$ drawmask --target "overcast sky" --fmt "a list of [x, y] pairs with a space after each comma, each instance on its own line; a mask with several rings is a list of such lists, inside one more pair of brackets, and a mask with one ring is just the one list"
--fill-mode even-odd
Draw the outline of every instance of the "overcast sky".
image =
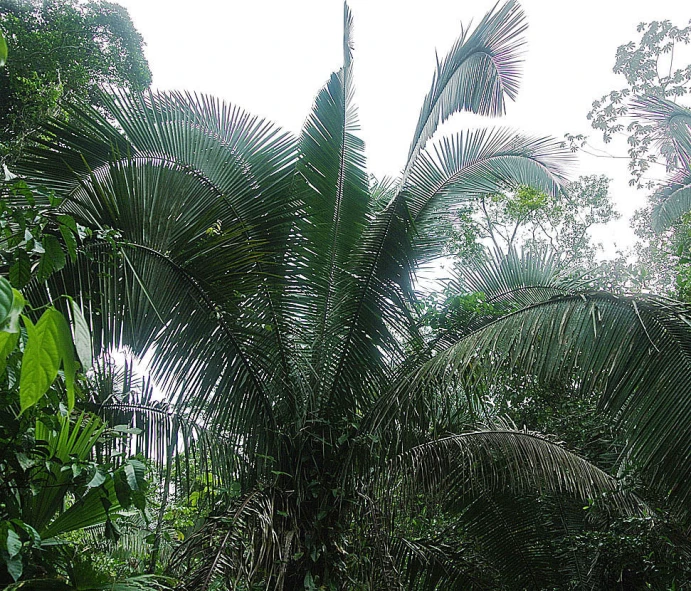
[[[143, 35], [156, 89], [194, 90], [216, 95], [297, 133], [319, 88], [342, 61], [342, 3], [338, 0], [115, 0], [128, 8], [136, 27]], [[617, 155], [625, 155], [625, 145], [602, 146], [585, 117], [593, 100], [612, 89], [623, 87], [623, 79], [611, 73], [617, 46], [637, 38], [637, 23], [668, 19], [682, 27], [691, 20], [691, 3], [679, 0], [522, 0], [529, 24], [522, 85], [517, 102], [508, 104], [507, 118], [482, 121], [470, 115], [458, 115], [442, 131], [450, 131], [472, 125], [507, 125], [534, 134], [562, 137], [565, 132], [590, 134], [592, 142]], [[404, 2], [396, 0], [350, 0], [354, 18], [356, 100], [360, 108], [361, 134], [367, 145], [369, 171], [378, 176], [397, 176], [404, 162], [423, 98], [427, 94], [435, 65], [435, 48], [442, 58], [461, 31], [460, 23], [478, 22], [493, 5], [495, 0], [431, 0]], [[604, 173], [613, 178], [612, 195], [625, 220], [594, 234], [612, 254], [616, 245], [629, 246], [633, 240], [626, 218], [644, 203], [645, 192], [629, 189], [626, 160], [582, 156], [572, 175]]]

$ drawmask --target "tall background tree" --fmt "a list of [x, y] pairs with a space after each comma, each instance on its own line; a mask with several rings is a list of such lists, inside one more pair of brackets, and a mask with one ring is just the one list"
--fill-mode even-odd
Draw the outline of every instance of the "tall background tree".
[[[688, 47], [691, 42], [691, 25], [680, 26], [666, 20], [640, 24], [637, 29], [640, 37], [617, 48], [613, 71], [624, 78], [626, 83], [594, 101], [588, 116], [594, 129], [599, 131], [606, 143], [624, 140], [629, 161], [630, 185], [652, 192], [647, 206], [635, 212], [631, 223], [638, 240], [629, 261], [623, 256], [607, 265], [607, 273], [615, 286], [632, 289], [642, 289], [687, 300], [691, 292], [691, 231], [688, 216], [676, 215], [663, 225], [654, 223], [653, 211], [665, 198], [666, 174], [679, 189], [687, 175], [689, 164], [684, 162], [673, 135], [683, 131], [684, 104], [688, 107], [691, 88], [691, 65], [688, 61]], [[589, 149], [588, 140], [585, 136], [568, 136], [573, 149]], [[681, 125], [674, 133], [664, 120], [664, 112], [673, 113], [676, 105], [679, 111], [673, 125]], [[668, 104], [656, 117], [654, 108], [641, 108], [641, 101], [649, 106]]]
[[84, 2], [77, 0], [0, 0], [0, 28], [6, 40], [11, 59], [0, 72], [0, 160], [9, 164], [18, 156], [30, 135], [46, 120], [61, 114], [60, 102], [81, 100], [98, 105], [98, 88], [109, 85], [140, 92], [150, 85], [151, 74], [143, 52], [143, 39], [134, 26], [126, 9], [115, 3], [99, 0]]
[[602, 246], [593, 242], [590, 232], [593, 226], [606, 224], [619, 217], [609, 194], [609, 181], [605, 176], [583, 176], [567, 185], [563, 191], [552, 196], [528, 186], [524, 186], [515, 191], [482, 196], [474, 203], [459, 207], [456, 211], [456, 219], [450, 226], [447, 253], [456, 258], [456, 264], [461, 264], [487, 249], [507, 254], [512, 250], [531, 250], [540, 251], [548, 248], [568, 267], [590, 268]]

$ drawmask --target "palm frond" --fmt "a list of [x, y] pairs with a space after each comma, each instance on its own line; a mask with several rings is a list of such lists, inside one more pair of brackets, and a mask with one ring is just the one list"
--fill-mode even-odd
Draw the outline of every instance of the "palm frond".
[[511, 130], [498, 128], [477, 130], [442, 139], [434, 145], [431, 151], [422, 152], [411, 170], [408, 182], [404, 190], [408, 210], [415, 227], [418, 257], [430, 258], [437, 256], [445, 235], [438, 235], [438, 229], [443, 228], [442, 220], [453, 221], [454, 208], [464, 201], [526, 185], [555, 196], [566, 182], [565, 171], [573, 158], [556, 141], [549, 138], [531, 138], [522, 136]]
[[296, 531], [278, 527], [278, 522], [289, 519], [277, 514], [278, 510], [288, 515], [286, 508], [268, 492], [254, 490], [233, 504], [224, 515], [213, 517], [179, 547], [171, 560], [171, 569], [180, 573], [185, 582], [185, 589], [189, 591], [204, 591], [215, 588], [220, 584], [228, 587], [247, 586], [273, 580], [277, 589], [283, 589], [285, 584], [285, 570], [290, 558], [295, 551], [297, 542]]
[[[434, 156], [426, 153], [421, 156], [410, 176], [409, 184], [382, 210], [375, 212], [352, 258], [350, 288], [344, 291], [343, 317], [350, 330], [342, 346], [334, 384], [344, 377], [361, 382], [364, 376], [343, 373], [371, 365], [367, 360], [374, 359], [377, 351], [384, 351], [392, 365], [403, 356], [392, 334], [405, 335], [404, 340], [414, 333], [414, 323], [406, 313], [406, 303], [412, 299], [412, 275], [418, 263], [437, 256], [445, 239], [440, 218], [448, 217], [455, 204], [482, 194], [495, 192], [510, 186], [529, 184], [550, 192], [558, 191], [563, 178], [559, 165], [567, 155], [556, 143], [545, 139], [526, 139], [505, 130], [473, 132], [440, 142]], [[368, 379], [384, 386], [375, 369]]]
[[[668, 100], [651, 95], [634, 97], [632, 104], [631, 115], [648, 121], [656, 127], [656, 139], [665, 155], [673, 157], [672, 162], [682, 168], [688, 169], [691, 165], [691, 110]], [[668, 154], [667, 144], [671, 144], [672, 154]]]
[[[346, 279], [344, 271], [365, 225], [369, 208], [369, 188], [365, 167], [364, 144], [355, 134], [358, 130], [357, 109], [354, 103], [353, 70], [352, 15], [346, 3], [344, 9], [344, 65], [317, 95], [312, 111], [303, 128], [299, 144], [298, 189], [305, 204], [305, 212], [300, 223], [300, 234], [304, 237], [308, 262], [305, 280], [312, 295], [307, 313], [312, 320], [302, 323], [313, 328], [314, 334], [305, 335], [311, 343], [314, 387], [317, 399], [320, 391], [329, 389], [328, 378], [332, 373], [333, 356], [331, 343], [338, 338], [342, 328], [339, 315], [334, 313], [338, 291]], [[319, 406], [318, 400], [312, 400], [309, 404]]]
[[564, 265], [554, 251], [547, 249], [518, 251], [512, 248], [506, 253], [496, 251], [481, 255], [460, 269], [457, 277], [450, 282], [451, 288], [458, 293], [479, 292], [485, 295], [489, 303], [500, 304], [507, 311], [534, 304], [556, 296], [582, 291], [590, 286], [590, 282], [582, 277], [582, 272], [576, 273]]
[[444, 60], [438, 64], [430, 90], [424, 101], [403, 174], [404, 181], [426, 143], [434, 134], [438, 126], [455, 113], [464, 110], [484, 115], [496, 116], [505, 113], [505, 96], [515, 100], [518, 91], [519, 73], [519, 53], [524, 41], [521, 35], [526, 28], [523, 11], [515, 0], [509, 0], [499, 8], [497, 3], [470, 34], [465, 29]]
[[[114, 440], [103, 443], [103, 453], [112, 456], [118, 452], [140, 454], [152, 461], [154, 470], [162, 480], [169, 481], [166, 487], [174, 483], [174, 490], [191, 492], [195, 484], [207, 487], [212, 498], [219, 488], [227, 488], [242, 479], [243, 473], [240, 450], [237, 440], [225, 434], [213, 425], [203, 424], [190, 415], [186, 408], [161, 399], [161, 392], [157, 392], [150, 378], [137, 375], [131, 361], [126, 358], [124, 364], [117, 365], [114, 360], [107, 356], [96, 360], [93, 373], [90, 377], [90, 405], [110, 426], [125, 426], [134, 430], [135, 435], [122, 441]], [[174, 475], [170, 475], [171, 466], [175, 468]]]
[[458, 523], [476, 543], [480, 554], [496, 569], [497, 577], [508, 589], [531, 589], [540, 590], [552, 585], [557, 587], [568, 579], [583, 588], [588, 588], [588, 567], [576, 553], [564, 551], [569, 542], [569, 538], [577, 532], [583, 531], [587, 513], [583, 506], [584, 501], [577, 501], [549, 496], [521, 496], [500, 494], [478, 497], [464, 510]]
[[618, 481], [590, 463], [553, 442], [533, 433], [501, 429], [477, 431], [450, 436], [419, 445], [399, 455], [384, 470], [379, 485], [383, 494], [390, 495], [391, 506], [405, 507], [407, 503], [418, 504], [422, 494], [425, 504], [451, 510], [455, 507], [464, 507], [478, 496], [509, 493], [516, 495], [557, 493], [583, 500], [607, 497], [622, 508], [631, 508], [636, 504], [619, 490]]
[[[448, 298], [440, 313], [437, 330], [428, 345], [429, 350], [449, 347], [463, 336], [496, 319], [500, 316], [552, 298], [576, 293], [590, 288], [590, 282], [582, 277], [582, 272], [576, 273], [561, 263], [555, 252], [548, 249], [536, 249], [520, 251], [512, 248], [506, 253], [485, 251], [467, 260], [464, 265], [456, 270], [446, 285], [446, 293], [457, 294]], [[472, 294], [481, 300], [482, 306], [476, 310], [467, 310], [457, 305], [458, 299]]]
[[462, 589], [470, 591], [477, 591], [491, 589], [498, 577], [489, 563], [471, 549], [468, 544], [449, 540], [453, 534], [449, 526], [440, 538], [397, 537], [391, 542], [392, 558], [400, 568], [401, 578], [407, 589], [438, 591], [450, 589]]
[[[621, 492], [618, 481], [598, 468], [554, 443], [532, 433], [494, 429], [454, 435], [418, 446], [399, 456], [384, 468], [379, 486], [383, 496], [381, 504], [397, 514], [397, 522], [406, 523], [404, 516], [424, 515], [432, 523], [447, 523], [463, 532], [461, 538], [479, 545], [480, 551], [497, 569], [497, 578], [504, 580], [509, 588], [542, 589], [551, 578], [557, 584], [559, 572], [576, 558], [556, 554], [554, 542], [577, 530], [585, 517], [583, 502], [634, 513], [643, 507], [635, 498]], [[570, 498], [580, 510], [580, 524], [573, 520], [569, 523], [558, 515], [564, 512], [563, 503]], [[568, 568], [578, 572], [579, 565], [571, 563]], [[551, 499], [559, 499], [554, 512]]]
[[681, 171], [653, 195], [652, 222], [653, 229], [658, 232], [664, 231], [685, 214], [691, 211], [691, 173], [685, 171]]
[[[150, 351], [148, 369], [173, 406], [184, 410], [187, 417], [231, 438], [242, 436], [249, 452], [256, 435], [263, 439], [268, 425], [276, 425], [273, 407], [268, 401], [262, 363], [268, 373], [279, 361], [267, 352], [263, 362], [261, 343], [272, 350], [274, 341], [269, 331], [250, 321], [244, 326], [226, 312], [216, 306], [200, 285], [164, 253], [127, 244], [115, 253], [108, 244], [93, 244], [73, 263], [51, 277], [47, 291], [40, 297], [32, 297], [32, 301], [42, 301], [51, 293], [69, 294], [79, 301], [92, 328], [96, 351], [128, 348], [142, 359]], [[42, 286], [35, 285], [36, 295]]]
[[[272, 380], [280, 383], [286, 398], [274, 409], [293, 414], [295, 393], [290, 383], [295, 370], [287, 363], [289, 325], [282, 315], [280, 302], [290, 275], [280, 272], [287, 264], [285, 250], [297, 207], [289, 189], [295, 150], [293, 139], [260, 120], [205, 96], [150, 94], [141, 96], [118, 94], [104, 99], [114, 124], [92, 111], [77, 108], [69, 122], [55, 122], [48, 130], [53, 136], [31, 154], [23, 166], [34, 170], [35, 177], [61, 189], [68, 196], [62, 207], [80, 222], [108, 237], [105, 242], [86, 245], [76, 265], [53, 279], [61, 293], [70, 293], [85, 304], [96, 332], [96, 347], [129, 347], [139, 355], [152, 354], [151, 367], [162, 388], [168, 389], [172, 399], [187, 402], [192, 413], [206, 412], [205, 421], [229, 425], [240, 415], [268, 418], [273, 412], [262, 392]], [[227, 356], [219, 342], [214, 342], [214, 334], [225, 334], [238, 355]], [[265, 410], [248, 410], [249, 399], [258, 394]], [[97, 283], [95, 301], [87, 302], [87, 289]], [[110, 150], [96, 149], [108, 141]], [[116, 244], [108, 255], [107, 243]], [[251, 361], [250, 350], [260, 356]], [[239, 392], [240, 398], [228, 403]]]
[[546, 383], [567, 376], [577, 389], [599, 395], [601, 408], [613, 418], [625, 443], [626, 455], [621, 458], [622, 465], [632, 462], [643, 470], [652, 486], [683, 511], [691, 494], [689, 451], [691, 447], [691, 395], [689, 375], [691, 368], [691, 350], [690, 309], [685, 305], [652, 296], [619, 297], [597, 291], [554, 298], [528, 307], [503, 317], [471, 333], [406, 377], [382, 403], [378, 420], [384, 420], [393, 404], [409, 423], [423, 418], [426, 412], [419, 402], [449, 388], [456, 388], [471, 376], [496, 374], [506, 368], [536, 377]]

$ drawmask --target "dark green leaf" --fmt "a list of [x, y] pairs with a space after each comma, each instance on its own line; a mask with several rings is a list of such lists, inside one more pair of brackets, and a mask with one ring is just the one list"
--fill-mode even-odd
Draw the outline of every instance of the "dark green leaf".
[[31, 280], [31, 262], [28, 254], [23, 250], [17, 250], [15, 254], [15, 258], [9, 269], [9, 278], [12, 284], [17, 288], [22, 288]]
[[15, 453], [15, 455], [19, 464], [21, 468], [25, 471], [35, 465], [35, 460], [31, 459], [26, 453], [22, 452]]
[[96, 488], [102, 485], [106, 480], [106, 476], [101, 470], [97, 469], [93, 477], [86, 486], [89, 488]]
[[25, 300], [21, 293], [17, 290], [13, 288], [13, 295], [14, 297], [9, 316], [6, 320], [5, 324], [0, 329], [6, 332], [13, 333], [19, 333], [20, 327], [19, 318], [26, 304]]
[[137, 491], [139, 487], [134, 467], [129, 461], [124, 466], [125, 473], [128, 485], [132, 491]]
[[51, 274], [61, 269], [65, 266], [66, 262], [65, 254], [60, 243], [56, 237], [48, 234], [43, 236], [43, 245], [44, 251], [39, 261], [38, 272], [38, 279], [42, 281], [46, 280]]
[[57, 215], [57, 220], [61, 226], [64, 226], [70, 229], [74, 234], [78, 234], [78, 228], [76, 223], [73, 217], [65, 214]]
[[72, 337], [68, 323], [62, 314], [56, 311], [59, 316], [55, 316], [55, 323], [57, 324], [59, 341], [58, 346], [64, 370], [66, 391], [67, 395], [68, 410], [72, 412], [75, 402], [75, 388], [74, 384], [76, 372], [76, 366], [74, 354], [74, 346], [72, 341]]
[[92, 354], [92, 349], [91, 332], [84, 316], [80, 308], [74, 300], [70, 299], [70, 310], [72, 315], [74, 343], [78, 356], [84, 370], [90, 369], [93, 363]]
[[0, 331], [0, 376], [4, 373], [8, 356], [12, 353], [16, 346], [18, 341], [19, 335], [18, 333], [11, 333], [3, 331]]
[[68, 227], [64, 225], [60, 225], [59, 228], [61, 234], [71, 260], [74, 262], [76, 260], [77, 252], [77, 241], [75, 235], [72, 230]]
[[131, 499], [132, 489], [129, 484], [127, 477], [123, 469], [115, 473], [114, 478], [115, 491], [118, 501], [123, 508], [129, 508], [131, 504]]
[[22, 560], [20, 555], [18, 555], [13, 558], [7, 560], [6, 563], [7, 571], [12, 577], [15, 582], [19, 580], [23, 573], [23, 565]]
[[0, 67], [4, 66], [6, 62], [8, 54], [8, 47], [4, 37], [0, 30]]
[[18, 534], [12, 529], [8, 529], [6, 542], [7, 546], [7, 550], [11, 559], [18, 555], [22, 547], [22, 543], [20, 538]]
[[12, 287], [9, 281], [3, 277], [0, 277], [0, 325], [2, 325], [6, 320], [10, 312], [14, 298]]

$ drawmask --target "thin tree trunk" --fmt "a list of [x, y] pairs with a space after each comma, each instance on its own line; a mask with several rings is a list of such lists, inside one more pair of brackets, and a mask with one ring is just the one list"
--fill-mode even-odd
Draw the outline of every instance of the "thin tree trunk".
[[157, 562], [160, 549], [162, 530], [165, 512], [168, 503], [172, 466], [172, 459], [177, 446], [178, 426], [177, 418], [172, 418], [170, 442], [167, 449], [166, 458], [166, 465], [162, 496], [157, 523], [148, 572], [155, 575], [156, 562]]

